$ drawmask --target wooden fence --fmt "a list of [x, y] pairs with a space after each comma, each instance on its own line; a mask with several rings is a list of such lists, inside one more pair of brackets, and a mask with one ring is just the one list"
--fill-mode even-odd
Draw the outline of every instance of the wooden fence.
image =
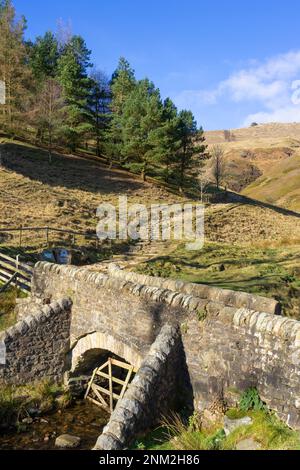
[[0, 281], [5, 285], [1, 288], [1, 292], [3, 291], [11, 285], [17, 287], [21, 290], [26, 293], [30, 292], [31, 288], [31, 280], [33, 273], [33, 267], [30, 266], [22, 262], [20, 262], [19, 257], [13, 258], [1, 252], [0, 253]]
[[[49, 247], [50, 243], [59, 242], [66, 244], [69, 246], [84, 246], [90, 243], [97, 249], [99, 248], [99, 240], [96, 234], [91, 234], [91, 233], [75, 231], [64, 229], [59, 229], [51, 227], [25, 227], [21, 226], [16, 228], [0, 228], [0, 244], [1, 242], [1, 237], [7, 245], [9, 241], [13, 246], [17, 246], [21, 248], [27, 246], [35, 241], [35, 243], [39, 242], [43, 246]], [[59, 235], [59, 239], [57, 239], [57, 235]], [[34, 235], [34, 239], [32, 235]]]

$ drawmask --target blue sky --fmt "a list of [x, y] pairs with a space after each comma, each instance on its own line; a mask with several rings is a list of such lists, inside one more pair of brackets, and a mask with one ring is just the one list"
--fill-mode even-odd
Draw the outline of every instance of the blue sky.
[[95, 65], [109, 74], [115, 69], [119, 57], [124, 56], [131, 62], [138, 78], [150, 77], [160, 89], [163, 97], [170, 96], [180, 108], [191, 108], [200, 124], [206, 129], [228, 129], [248, 124], [253, 121], [263, 122], [274, 121], [292, 122], [300, 119], [300, 2], [296, 0], [286, 0], [282, 2], [275, 0], [204, 0], [84, 0], [54, 0], [42, 2], [38, 0], [14, 0], [17, 12], [25, 15], [28, 21], [27, 37], [33, 38], [49, 29], [55, 30], [59, 18], [71, 23], [73, 32], [82, 35], [93, 52], [92, 58]]

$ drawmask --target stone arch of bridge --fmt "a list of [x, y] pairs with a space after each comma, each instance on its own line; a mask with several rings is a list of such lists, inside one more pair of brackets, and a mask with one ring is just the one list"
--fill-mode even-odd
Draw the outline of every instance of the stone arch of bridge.
[[106, 332], [101, 332], [97, 331], [88, 334], [78, 340], [71, 349], [69, 358], [70, 362], [71, 373], [75, 375], [84, 373], [91, 370], [99, 365], [99, 360], [107, 354], [111, 354], [124, 360], [138, 370], [140, 367], [143, 360], [143, 357], [137, 348], [130, 346], [120, 338], [112, 335]]

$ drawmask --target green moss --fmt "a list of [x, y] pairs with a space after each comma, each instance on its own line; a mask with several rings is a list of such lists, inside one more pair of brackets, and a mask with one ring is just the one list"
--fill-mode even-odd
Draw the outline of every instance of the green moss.
[[237, 408], [231, 408], [233, 409], [229, 409], [226, 413], [226, 415], [228, 418], [233, 420], [238, 419], [245, 418], [243, 417], [247, 416], [247, 412], [241, 410]]
[[183, 334], [187, 334], [189, 329], [188, 325], [186, 324], [188, 323], [183, 323], [181, 326], [181, 331]]
[[205, 309], [201, 309], [197, 311], [197, 317], [199, 321], [200, 322], [204, 321], [207, 317], [207, 311]]

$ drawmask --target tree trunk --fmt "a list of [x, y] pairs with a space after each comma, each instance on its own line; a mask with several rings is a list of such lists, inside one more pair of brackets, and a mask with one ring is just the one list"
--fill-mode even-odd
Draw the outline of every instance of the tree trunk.
[[52, 132], [51, 125], [49, 125], [49, 130], [48, 128], [49, 136], [49, 142], [48, 149], [49, 161], [49, 165], [52, 165]]
[[97, 139], [96, 148], [96, 152], [98, 159], [100, 156], [100, 140], [98, 136]]
[[144, 163], [143, 166], [141, 175], [143, 183], [144, 182], [146, 182], [147, 165], [147, 163]]

